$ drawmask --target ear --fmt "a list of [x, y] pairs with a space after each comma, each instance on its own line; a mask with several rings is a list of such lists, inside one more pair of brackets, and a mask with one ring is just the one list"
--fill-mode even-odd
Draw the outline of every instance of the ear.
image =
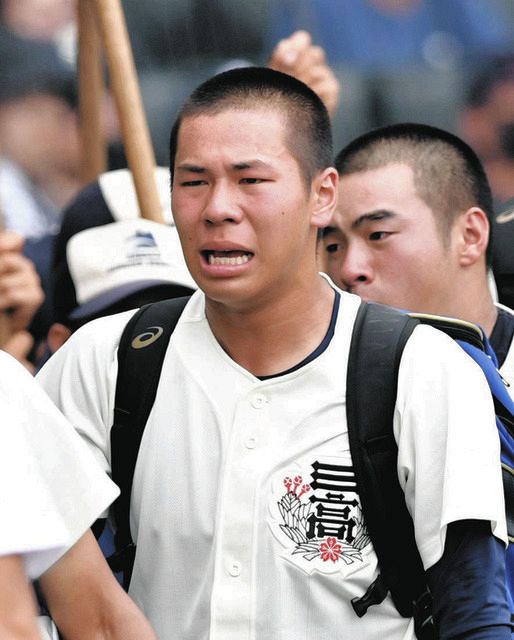
[[459, 264], [462, 266], [469, 266], [474, 264], [484, 258], [487, 248], [489, 240], [490, 225], [486, 214], [483, 210], [477, 207], [471, 207], [459, 216], [457, 223], [458, 235], [458, 252]]
[[48, 332], [47, 341], [48, 346], [52, 354], [56, 352], [68, 339], [71, 335], [71, 330], [63, 324], [58, 323], [54, 323], [50, 328]]
[[311, 218], [311, 225], [318, 228], [325, 228], [329, 223], [337, 204], [338, 192], [338, 175], [335, 168], [329, 167], [318, 173], [315, 177], [312, 184], [312, 198], [313, 204]]

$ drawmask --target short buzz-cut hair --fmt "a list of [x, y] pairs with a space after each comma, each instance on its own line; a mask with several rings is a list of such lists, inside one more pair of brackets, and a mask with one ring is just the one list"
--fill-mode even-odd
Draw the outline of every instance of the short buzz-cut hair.
[[180, 111], [172, 127], [170, 138], [170, 161], [171, 181], [173, 185], [174, 167], [181, 123], [185, 118], [203, 115], [215, 115], [232, 109], [241, 111], [259, 109], [283, 112], [286, 121], [285, 144], [298, 163], [303, 177], [309, 186], [317, 172], [332, 165], [333, 152], [330, 120], [326, 108], [318, 95], [302, 82], [292, 76], [264, 67], [242, 67], [223, 72], [209, 79], [195, 89]]
[[[412, 169], [414, 176], [414, 185], [419, 196], [433, 211], [443, 242], [449, 242], [449, 234], [455, 220], [461, 212], [473, 206], [481, 207], [491, 224], [493, 216], [493, 200], [490, 186], [482, 164], [475, 152], [460, 138], [446, 131], [429, 125], [413, 123], [401, 123], [375, 129], [355, 139], [343, 148], [337, 156], [334, 164], [341, 177], [355, 173], [376, 169], [392, 164], [405, 164]], [[485, 259], [490, 264], [492, 245], [490, 241]]]

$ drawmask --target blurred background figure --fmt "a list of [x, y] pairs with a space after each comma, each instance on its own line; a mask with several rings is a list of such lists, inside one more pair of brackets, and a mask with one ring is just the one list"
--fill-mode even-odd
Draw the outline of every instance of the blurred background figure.
[[[81, 185], [79, 174], [80, 152], [75, 71], [59, 57], [52, 44], [22, 39], [11, 32], [0, 28], [0, 208], [6, 229], [17, 232], [24, 240], [23, 252], [34, 264], [44, 287], [48, 279], [52, 241], [60, 227], [62, 208], [74, 197]], [[37, 343], [47, 334], [41, 311], [37, 313], [29, 330]]]
[[71, 64], [75, 64], [77, 43], [77, 32], [75, 18], [75, 8], [76, 2], [72, 0], [0, 0], [0, 22], [8, 29], [22, 38], [43, 42], [53, 43], [57, 48], [60, 55]]
[[0, 204], [7, 228], [15, 230], [28, 239], [36, 239], [56, 232], [59, 226], [61, 209], [76, 193], [80, 185], [78, 170], [80, 158], [77, 113], [77, 96], [74, 70], [61, 60], [52, 45], [20, 39], [8, 31], [2, 30], [0, 36]]
[[64, 212], [63, 223], [55, 244], [53, 258], [51, 309], [53, 321], [48, 337], [48, 347], [54, 353], [78, 327], [96, 318], [139, 307], [149, 302], [191, 294], [197, 287], [186, 267], [171, 211], [168, 169], [157, 166], [155, 173], [165, 224], [161, 224], [140, 218], [134, 185], [130, 172], [125, 169], [104, 173], [94, 182], [83, 189]]
[[505, 202], [514, 196], [514, 54], [493, 59], [470, 86], [459, 124], [461, 132], [481, 158], [489, 178], [497, 206], [501, 211]]
[[329, 64], [333, 67], [343, 86], [341, 105], [334, 119], [336, 148], [372, 127], [408, 120], [422, 122], [454, 130], [469, 82], [490, 57], [512, 51], [514, 39], [512, 3], [505, 0], [355, 0], [351, 2], [333, 2], [329, 0], [269, 0], [268, 27], [265, 46], [271, 48], [280, 39], [297, 29], [308, 29], [315, 42], [325, 49]]

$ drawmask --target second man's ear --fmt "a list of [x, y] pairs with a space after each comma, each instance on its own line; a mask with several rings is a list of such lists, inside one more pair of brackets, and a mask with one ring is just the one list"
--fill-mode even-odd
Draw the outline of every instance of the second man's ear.
[[457, 221], [459, 237], [459, 264], [462, 266], [468, 266], [473, 264], [485, 256], [489, 240], [490, 226], [487, 216], [483, 210], [478, 207], [471, 207], [462, 214]]

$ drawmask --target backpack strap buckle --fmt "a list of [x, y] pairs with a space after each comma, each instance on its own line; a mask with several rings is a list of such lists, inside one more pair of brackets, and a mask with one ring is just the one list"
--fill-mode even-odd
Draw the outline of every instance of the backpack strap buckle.
[[427, 585], [427, 587], [413, 603], [413, 612], [415, 633], [418, 640], [436, 640], [435, 627], [432, 614], [433, 604], [432, 595]]
[[385, 598], [387, 596], [388, 590], [380, 574], [373, 583], [369, 586], [364, 595], [358, 598], [352, 598], [351, 603], [353, 608], [358, 617], [361, 617], [365, 615], [369, 607], [375, 604], [380, 604]]

